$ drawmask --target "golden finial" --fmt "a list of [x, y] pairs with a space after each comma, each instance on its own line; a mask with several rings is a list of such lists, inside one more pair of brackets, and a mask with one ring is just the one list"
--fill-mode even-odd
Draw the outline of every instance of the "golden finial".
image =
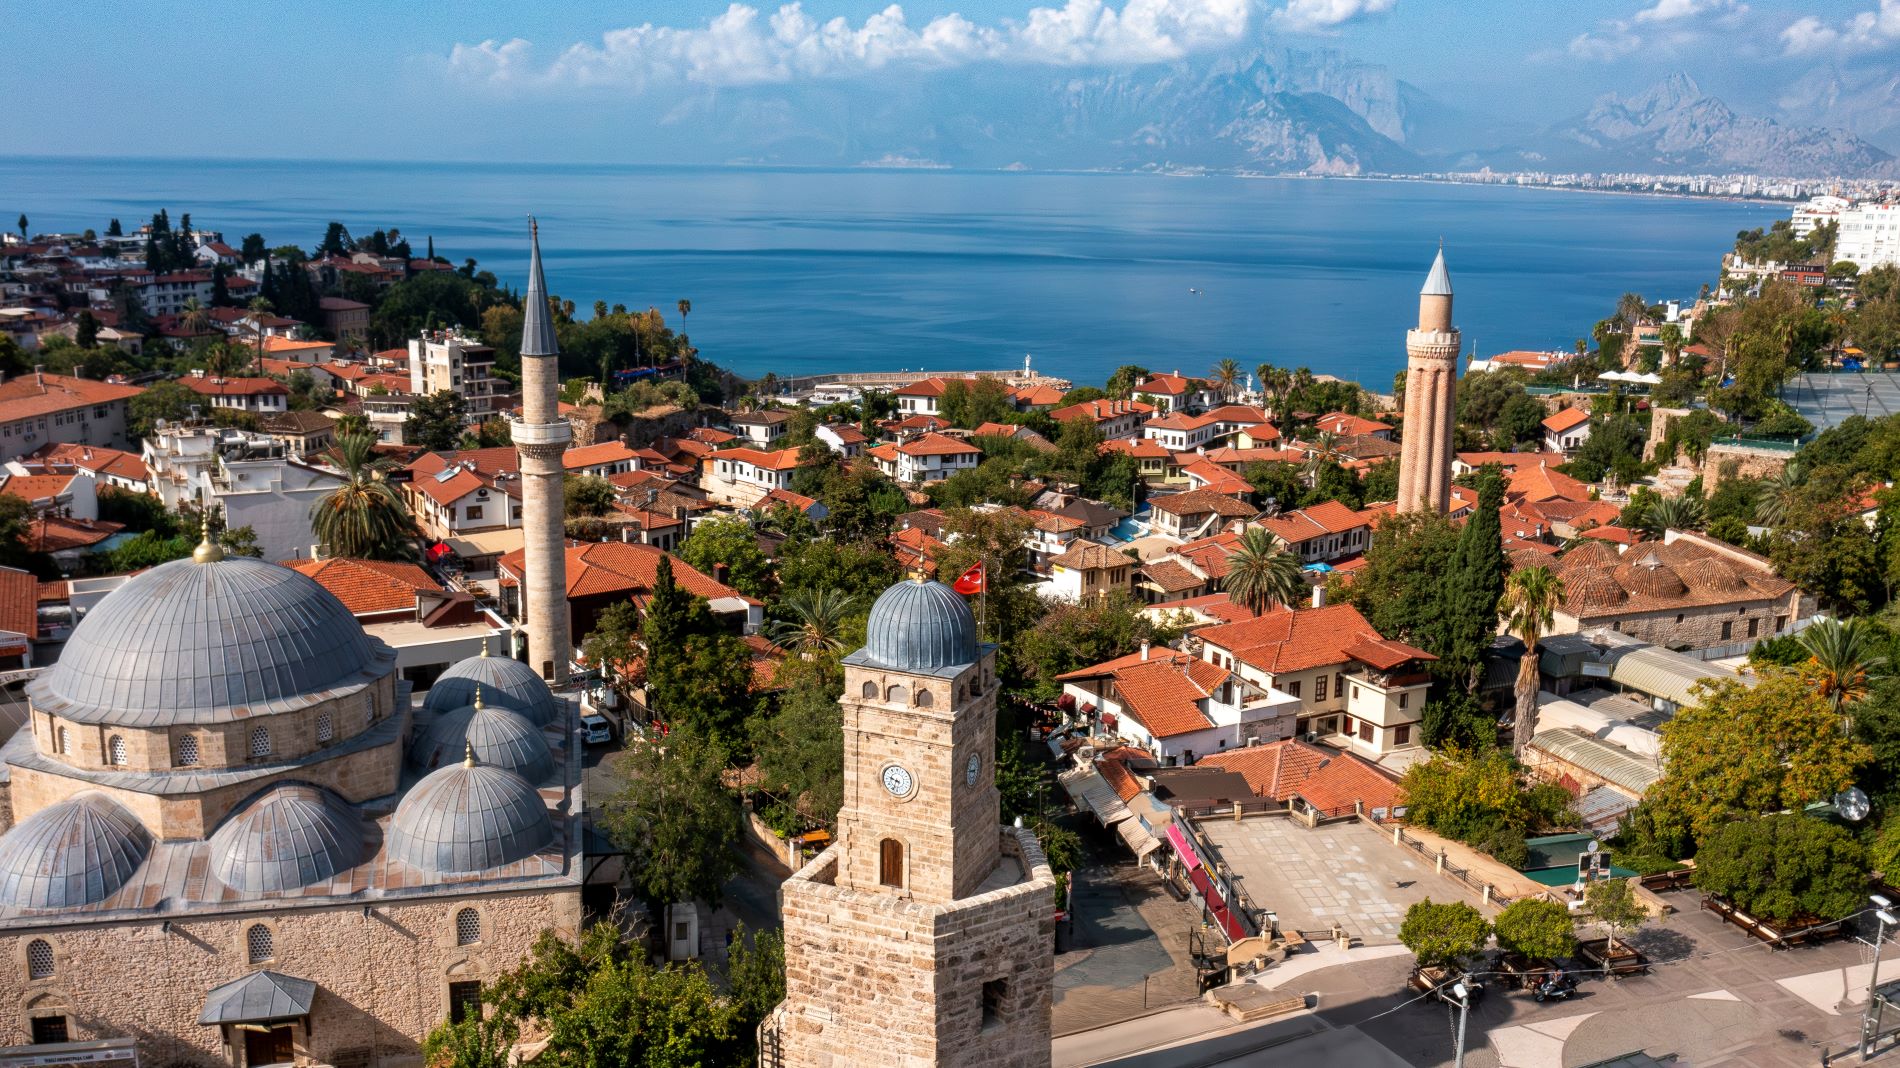
[[486, 658], [489, 654], [489, 639], [487, 635], [484, 635], [481, 642], [481, 647], [480, 656]]
[[483, 708], [483, 699], [480, 684], [476, 684], [474, 694], [473, 707], [479, 710]]
[[201, 530], [201, 543], [194, 549], [193, 556], [194, 561], [203, 564], [224, 560], [225, 555], [221, 545], [213, 537], [211, 531], [211, 505], [207, 502], [202, 513]]
[[922, 565], [911, 568], [911, 578], [913, 581], [921, 584], [927, 580]]
[[464, 765], [467, 769], [476, 767], [476, 758], [473, 749], [472, 742], [466, 744]]

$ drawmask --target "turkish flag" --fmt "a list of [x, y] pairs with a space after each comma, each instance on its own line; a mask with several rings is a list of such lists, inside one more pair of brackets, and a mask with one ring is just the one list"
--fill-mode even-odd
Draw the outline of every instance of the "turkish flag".
[[979, 561], [955, 580], [953, 587], [956, 591], [967, 596], [982, 592], [985, 587], [986, 576], [983, 562]]

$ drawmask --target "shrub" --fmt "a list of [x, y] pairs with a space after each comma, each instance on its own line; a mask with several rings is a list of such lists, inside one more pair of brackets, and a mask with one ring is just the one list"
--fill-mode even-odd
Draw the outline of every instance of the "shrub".
[[1514, 902], [1501, 912], [1494, 924], [1498, 943], [1501, 948], [1533, 958], [1555, 958], [1567, 956], [1574, 952], [1577, 943], [1572, 919], [1566, 906], [1560, 903], [1540, 898], [1525, 898]]
[[1807, 918], [1836, 919], [1851, 914], [1861, 906], [1867, 859], [1862, 846], [1840, 828], [1801, 815], [1782, 814], [1728, 823], [1714, 832], [1703, 844], [1697, 856], [1696, 886], [1721, 896], [1757, 918], [1783, 922]]

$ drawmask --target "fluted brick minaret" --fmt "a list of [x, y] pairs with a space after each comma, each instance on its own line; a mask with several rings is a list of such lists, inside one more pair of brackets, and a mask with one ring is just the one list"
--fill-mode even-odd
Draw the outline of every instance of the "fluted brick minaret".
[[1452, 321], [1453, 295], [1442, 247], [1420, 292], [1418, 328], [1407, 331], [1407, 367], [1405, 405], [1397, 507], [1399, 511], [1448, 511], [1454, 441], [1455, 388], [1462, 340]]
[[525, 571], [522, 601], [526, 614], [530, 664], [553, 682], [566, 681], [572, 650], [566, 591], [563, 466], [561, 457], [572, 437], [572, 428], [558, 412], [558, 346], [547, 308], [547, 295], [538, 243], [538, 225], [531, 220], [531, 260], [521, 348], [523, 402], [521, 417], [510, 425], [522, 477]]

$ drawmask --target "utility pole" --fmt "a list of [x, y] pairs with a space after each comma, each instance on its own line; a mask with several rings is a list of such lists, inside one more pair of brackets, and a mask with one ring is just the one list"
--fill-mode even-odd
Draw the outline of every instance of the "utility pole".
[[1871, 1056], [1877, 1036], [1880, 1017], [1878, 995], [1878, 972], [1887, 924], [1900, 924], [1900, 920], [1888, 911], [1892, 904], [1891, 900], [1881, 895], [1871, 895], [1870, 900], [1876, 907], [1874, 912], [1877, 922], [1877, 928], [1872, 971], [1869, 982], [1867, 1005], [1863, 1015], [1862, 1033], [1859, 1052], [1863, 1063]]
[[1459, 1014], [1456, 1036], [1455, 1057], [1454, 1068], [1463, 1068], [1465, 1039], [1470, 991], [1461, 978], [1454, 986], [1452, 992], [1458, 1000]]

